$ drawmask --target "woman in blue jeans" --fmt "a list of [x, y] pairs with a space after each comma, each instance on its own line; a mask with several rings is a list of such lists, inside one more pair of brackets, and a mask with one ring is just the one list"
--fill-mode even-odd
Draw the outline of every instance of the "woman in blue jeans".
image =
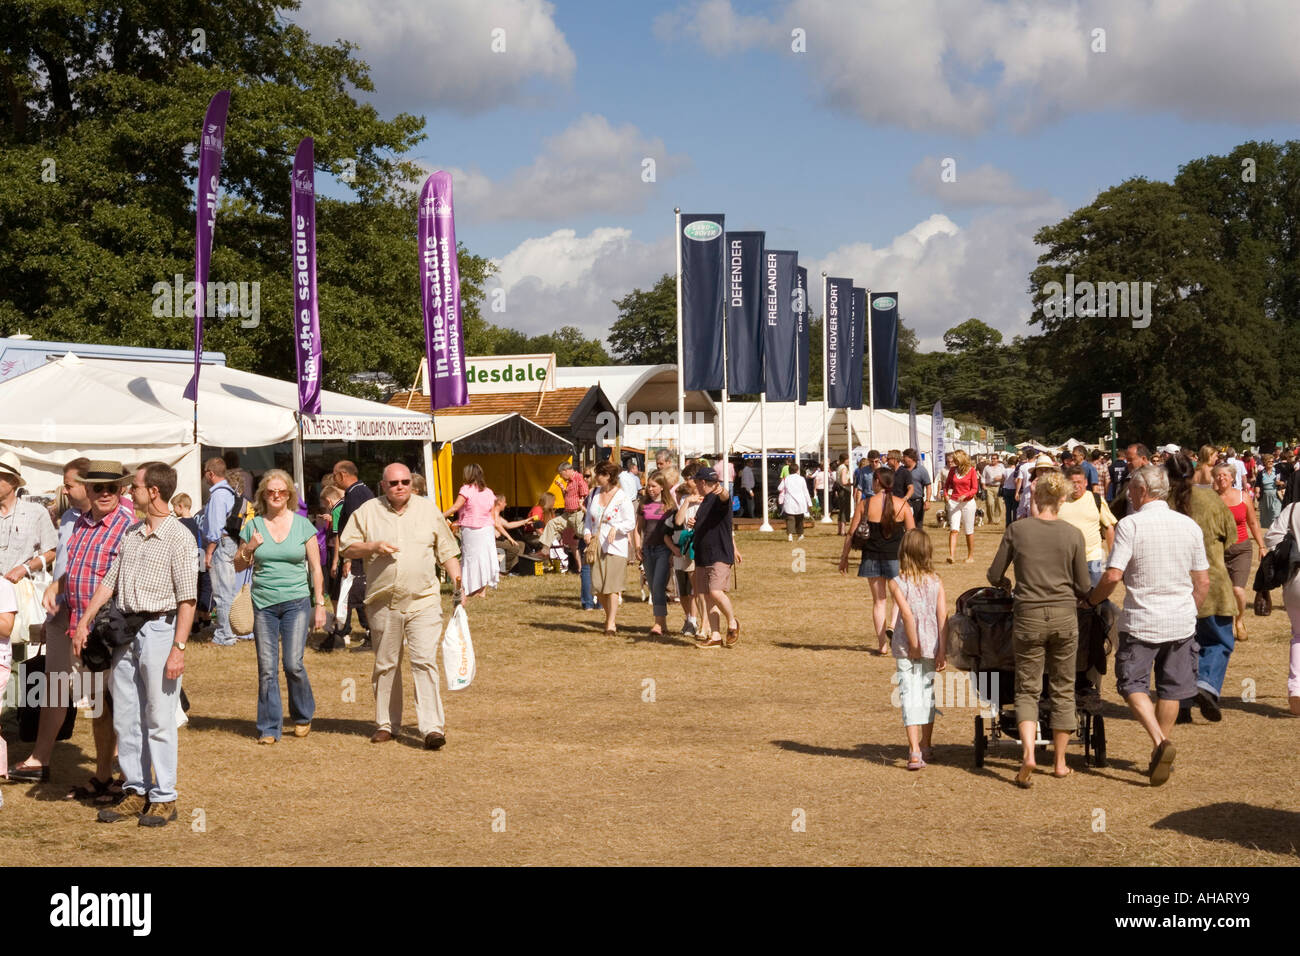
[[257, 717], [258, 742], [267, 746], [280, 740], [283, 717], [278, 675], [281, 654], [288, 688], [290, 713], [296, 737], [308, 735], [314, 711], [314, 698], [302, 659], [310, 625], [323, 630], [326, 620], [322, 570], [315, 526], [296, 512], [298, 501], [294, 484], [288, 473], [274, 468], [263, 475], [254, 500], [256, 517], [245, 525], [234, 561], [236, 572], [253, 566], [251, 593], [255, 614], [254, 634], [258, 658], [259, 686]]
[[655, 622], [649, 633], [652, 638], [665, 636], [667, 625], [667, 581], [672, 568], [672, 555], [667, 546], [664, 533], [672, 531], [676, 502], [663, 474], [657, 470], [648, 475], [637, 513], [637, 540], [639, 544], [637, 554], [648, 583]]

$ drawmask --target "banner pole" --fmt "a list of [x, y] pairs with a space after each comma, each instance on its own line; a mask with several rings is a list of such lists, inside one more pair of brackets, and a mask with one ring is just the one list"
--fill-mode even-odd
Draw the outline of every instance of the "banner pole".
[[761, 488], [762, 513], [763, 519], [759, 529], [762, 532], [772, 532], [773, 528], [770, 522], [770, 516], [768, 506], [769, 485], [768, 472], [768, 450], [766, 432], [766, 398], [765, 393], [760, 393], [760, 431], [762, 479]]
[[868, 351], [868, 384], [867, 391], [869, 416], [868, 429], [868, 442], [869, 448], [875, 448], [874, 435], [874, 360], [872, 338], [872, 290], [868, 287], [866, 291], [866, 335]]
[[674, 209], [675, 215], [675, 225], [674, 242], [676, 254], [676, 329], [677, 351], [677, 453], [679, 470], [685, 466], [684, 425], [685, 412], [684, 405], [684, 363], [683, 330], [682, 277], [681, 220], [680, 207]]
[[821, 523], [826, 524], [831, 523], [829, 501], [830, 482], [827, 472], [829, 461], [829, 390], [828, 367], [828, 320], [827, 297], [827, 274], [823, 269], [822, 274], [823, 308], [823, 359], [822, 442], [823, 500], [823, 516]]

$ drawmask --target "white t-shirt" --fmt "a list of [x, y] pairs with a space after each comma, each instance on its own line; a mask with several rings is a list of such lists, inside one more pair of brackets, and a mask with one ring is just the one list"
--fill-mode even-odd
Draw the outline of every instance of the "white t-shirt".
[[1000, 464], [989, 464], [984, 467], [982, 474], [982, 481], [985, 486], [1000, 486], [1004, 479], [1006, 469]]

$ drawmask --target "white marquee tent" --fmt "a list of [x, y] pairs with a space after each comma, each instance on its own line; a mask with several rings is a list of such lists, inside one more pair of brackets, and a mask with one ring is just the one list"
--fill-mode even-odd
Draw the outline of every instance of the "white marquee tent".
[[[27, 487], [35, 494], [59, 488], [65, 461], [81, 456], [119, 460], [129, 466], [150, 459], [172, 464], [178, 471], [178, 488], [200, 501], [201, 447], [256, 447], [299, 440], [297, 384], [217, 365], [204, 365], [200, 380], [196, 442], [194, 404], [182, 396], [193, 369], [192, 363], [79, 358], [71, 353], [0, 384], [0, 450], [14, 451], [21, 460]], [[429, 416], [324, 390], [321, 416], [303, 416], [301, 437], [306, 440], [362, 441], [369, 440], [414, 440], [424, 443], [427, 473], [431, 461]], [[295, 458], [301, 470], [300, 444]]]

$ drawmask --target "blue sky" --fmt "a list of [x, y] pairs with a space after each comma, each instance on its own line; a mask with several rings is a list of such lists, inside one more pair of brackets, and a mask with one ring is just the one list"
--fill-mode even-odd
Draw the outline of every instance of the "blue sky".
[[[799, 0], [756, 4], [711, 0], [664, 5], [560, 0], [307, 0], [297, 19], [320, 43], [341, 35], [359, 44], [378, 88], [372, 100], [387, 115], [401, 108], [426, 115], [429, 138], [414, 155], [431, 169], [450, 168], [455, 179], [458, 237], [473, 251], [497, 260], [508, 309], [493, 320], [533, 332], [571, 323], [602, 337], [615, 313], [608, 301], [673, 269], [671, 209], [726, 213], [729, 228], [768, 230], [768, 246], [799, 249], [802, 263], [899, 292], [904, 320], [936, 347], [944, 330], [974, 314], [1009, 334], [1027, 331], [1027, 275], [1035, 260], [1032, 234], [1128, 176], [1170, 179], [1183, 162], [1254, 139], [1285, 140], [1295, 127], [1299, 75], [1288, 45], [1300, 20], [1300, 6], [1268, 0], [1229, 5], [1205, 0], [1008, 3], [997, 0], [912, 0], [906, 3]], [[956, 159], [957, 182], [940, 183], [940, 161]], [[656, 161], [656, 183], [641, 182], [643, 158]], [[505, 52], [491, 52], [492, 30], [504, 28]], [[790, 50], [795, 28], [804, 30], [805, 53]]]

